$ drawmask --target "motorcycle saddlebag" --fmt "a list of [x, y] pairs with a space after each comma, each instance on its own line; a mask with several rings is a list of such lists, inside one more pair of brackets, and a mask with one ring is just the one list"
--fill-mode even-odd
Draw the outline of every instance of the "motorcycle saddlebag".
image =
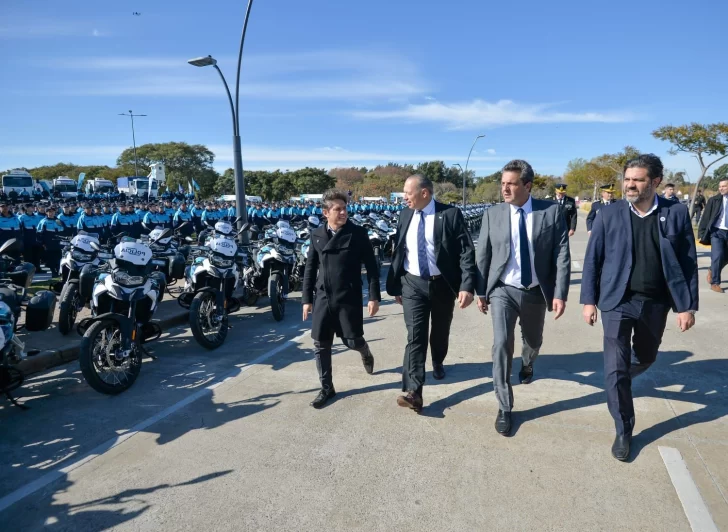
[[54, 293], [48, 290], [43, 290], [36, 293], [36, 295], [30, 299], [26, 309], [26, 313], [25, 326], [28, 331], [42, 331], [47, 329], [53, 321], [56, 304], [56, 297]]
[[185, 257], [180, 253], [178, 253], [173, 256], [169, 258], [169, 277], [172, 279], [183, 279], [185, 274], [185, 270], [186, 262]]
[[7, 278], [17, 285], [26, 288], [30, 288], [35, 272], [35, 266], [30, 263], [24, 262], [19, 265], [13, 271], [6, 274]]
[[86, 264], [82, 269], [79, 275], [79, 295], [85, 300], [90, 300], [93, 293], [93, 288], [98, 275], [98, 267], [91, 264]]

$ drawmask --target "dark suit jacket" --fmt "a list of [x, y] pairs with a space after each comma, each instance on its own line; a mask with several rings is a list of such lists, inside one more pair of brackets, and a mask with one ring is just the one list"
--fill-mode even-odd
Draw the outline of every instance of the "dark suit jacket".
[[[601, 209], [593, 225], [584, 260], [580, 304], [596, 305], [603, 311], [610, 311], [617, 307], [623, 299], [628, 288], [633, 262], [633, 246], [630, 205], [627, 201], [619, 201]], [[680, 312], [698, 309], [698, 273], [695, 241], [687, 206], [659, 197], [657, 213], [661, 260], [664, 274], [673, 304], [673, 311]]]
[[[336, 317], [334, 328], [337, 335], [343, 338], [354, 338], [363, 336], [363, 300], [361, 266], [365, 265], [368, 280], [370, 301], [381, 301], [379, 271], [367, 230], [348, 221], [330, 238], [327, 224], [323, 224], [312, 232], [310, 245], [303, 279], [302, 300], [303, 304], [314, 304], [312, 334], [314, 340], [318, 340], [327, 317]], [[314, 303], [314, 287], [316, 292]]]
[[708, 199], [705, 210], [700, 220], [698, 231], [698, 236], [699, 242], [705, 245], [710, 245], [710, 239], [711, 229], [717, 220], [721, 212], [723, 196], [721, 194], [717, 194]]
[[[564, 205], [561, 207], [566, 221], [567, 230], [575, 230], [577, 225], [577, 220], [578, 216], [576, 203], [574, 198], [565, 195], [564, 201]], [[556, 201], [558, 205], [558, 200], [556, 200]]]
[[[461, 291], [474, 293], [476, 273], [473, 242], [469, 233], [462, 214], [458, 208], [435, 202], [435, 212], [434, 235], [436, 265], [455, 296]], [[401, 212], [395, 238], [395, 248], [387, 278], [386, 290], [391, 296], [402, 296], [402, 282], [401, 277], [406, 273], [404, 266], [406, 251], [406, 235], [415, 211], [409, 208], [405, 208]]]
[[[556, 202], [532, 198], [533, 219], [532, 224], [532, 244], [534, 255], [532, 259], [538, 281], [550, 312], [553, 307], [553, 298], [567, 300], [570, 281], [570, 270], [571, 266], [568, 233], [561, 207]], [[477, 252], [478, 277], [477, 282], [477, 295], [485, 297], [487, 301], [498, 284], [506, 268], [511, 256], [511, 206], [505, 202], [486, 209], [483, 217]]]

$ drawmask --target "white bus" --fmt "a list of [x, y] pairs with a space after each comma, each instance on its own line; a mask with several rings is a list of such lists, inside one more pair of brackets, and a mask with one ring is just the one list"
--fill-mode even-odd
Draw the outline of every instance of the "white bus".
[[9, 174], [2, 176], [2, 188], [4, 193], [7, 194], [14, 191], [19, 195], [24, 191], [28, 193], [29, 196], [32, 196], [34, 191], [34, 181], [32, 176], [27, 171], [15, 169], [9, 172]]

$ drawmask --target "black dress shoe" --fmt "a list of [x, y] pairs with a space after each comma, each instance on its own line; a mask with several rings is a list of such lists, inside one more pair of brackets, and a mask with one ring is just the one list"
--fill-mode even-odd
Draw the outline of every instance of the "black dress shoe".
[[441, 380], [445, 378], [446, 375], [443, 364], [437, 364], [433, 365], [433, 378], [437, 380]]
[[521, 370], [519, 372], [519, 380], [521, 384], [528, 384], [532, 382], [533, 376], [533, 364], [525, 365], [522, 364]]
[[405, 395], [397, 397], [397, 404], [402, 407], [409, 408], [413, 410], [417, 413], [421, 413], [423, 406], [423, 401], [422, 396], [418, 394], [413, 392], [409, 392]]
[[310, 404], [313, 408], [319, 409], [326, 405], [326, 403], [336, 395], [336, 391], [332, 388], [328, 390], [322, 389], [314, 400]]
[[374, 369], [374, 358], [369, 348], [367, 346], [367, 354], [362, 355], [362, 362], [364, 366], [366, 372], [371, 375]]
[[611, 451], [613, 456], [618, 460], [623, 461], [627, 461], [630, 456], [630, 446], [632, 437], [631, 434], [621, 435], [618, 434], [615, 438]]
[[512, 425], [511, 418], [511, 412], [507, 412], [499, 410], [495, 423], [495, 428], [498, 433], [503, 435], [507, 435], [510, 433]]

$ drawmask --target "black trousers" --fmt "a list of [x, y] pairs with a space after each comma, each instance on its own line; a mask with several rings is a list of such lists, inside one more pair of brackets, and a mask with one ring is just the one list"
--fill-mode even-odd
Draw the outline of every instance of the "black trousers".
[[[316, 364], [322, 389], [328, 391], [333, 389], [332, 368], [332, 347], [336, 329], [335, 317], [329, 314], [329, 318], [325, 322], [318, 339], [314, 341]], [[358, 352], [363, 358], [369, 354], [369, 348], [367, 343], [362, 336], [354, 338], [342, 338], [342, 343], [347, 347]], [[326, 308], [321, 308], [319, 312], [328, 312]]]
[[635, 417], [631, 385], [632, 379], [646, 371], [655, 360], [660, 346], [670, 308], [667, 304], [650, 301], [640, 301], [632, 299], [622, 303], [612, 311], [603, 312], [605, 385], [610, 413], [614, 420], [617, 434], [622, 435], [631, 434], [635, 424]]
[[58, 249], [53, 249], [49, 250], [43, 250], [43, 261], [48, 268], [50, 269], [52, 274], [56, 274], [59, 272], [61, 256], [62, 256], [62, 250]]
[[[403, 372], [402, 391], [421, 394], [425, 379], [425, 365], [429, 340], [433, 365], [443, 363], [448, 351], [449, 337], [455, 301], [455, 295], [443, 277], [428, 281], [407, 273], [402, 278], [402, 300], [404, 317], [408, 335], [403, 364]], [[430, 333], [430, 320], [433, 328]]]

